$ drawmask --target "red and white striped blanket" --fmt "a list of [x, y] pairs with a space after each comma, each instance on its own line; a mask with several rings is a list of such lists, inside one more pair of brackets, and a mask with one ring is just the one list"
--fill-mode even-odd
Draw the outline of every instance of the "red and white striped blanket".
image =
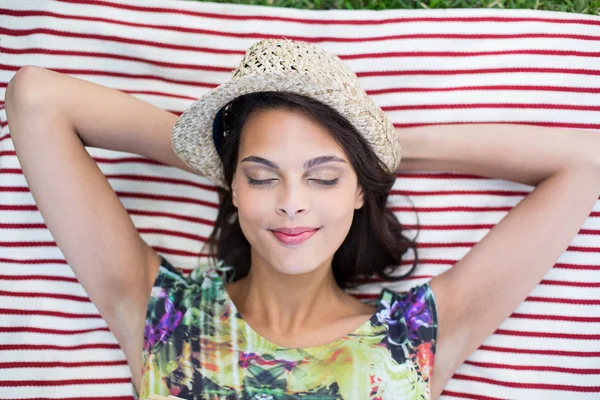
[[[444, 123], [510, 122], [600, 130], [600, 18], [582, 15], [518, 10], [476, 10], [314, 11], [180, 1], [90, 0], [35, 1], [7, 0], [0, 2], [0, 100], [12, 75], [23, 65], [33, 64], [63, 72], [121, 90], [179, 114], [197, 97], [228, 79], [247, 48], [260, 38], [283, 37], [314, 42], [341, 56], [358, 75], [363, 86], [399, 127]], [[2, 100], [0, 116], [0, 399], [130, 399], [129, 369], [115, 339], [69, 268], [38, 212], [16, 159]], [[442, 399], [600, 399], [600, 206], [599, 202], [568, 250], [508, 320], [461, 366], [445, 389]], [[527, 186], [469, 175], [441, 173], [407, 173], [399, 176], [389, 204], [409, 230], [416, 222], [415, 205], [422, 227], [419, 238], [420, 266], [409, 280], [392, 286], [401, 291], [448, 270], [533, 188]], [[188, 272], [196, 266], [217, 211], [215, 188], [205, 179], [129, 154], [89, 149], [123, 202], [144, 239], [176, 266]], [[378, 292], [381, 282], [363, 285], [358, 295], [366, 299]]]

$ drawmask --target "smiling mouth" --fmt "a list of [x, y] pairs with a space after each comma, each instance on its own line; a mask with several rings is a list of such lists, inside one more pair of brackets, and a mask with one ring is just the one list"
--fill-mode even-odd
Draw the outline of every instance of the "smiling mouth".
[[285, 232], [282, 230], [270, 230], [278, 240], [284, 244], [289, 245], [296, 245], [300, 244], [304, 242], [314, 235], [321, 228], [317, 228], [313, 229], [309, 229], [296, 233], [291, 233], [294, 231], [289, 231]]

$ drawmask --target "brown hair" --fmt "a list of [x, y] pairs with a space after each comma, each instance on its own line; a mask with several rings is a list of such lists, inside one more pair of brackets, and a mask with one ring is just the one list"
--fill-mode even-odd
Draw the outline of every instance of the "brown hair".
[[[337, 284], [343, 289], [355, 286], [357, 278], [376, 276], [389, 281], [399, 281], [413, 272], [419, 260], [415, 244], [416, 238], [411, 240], [404, 236], [400, 222], [386, 206], [388, 195], [396, 179], [395, 174], [387, 172], [385, 167], [361, 135], [345, 117], [329, 106], [311, 98], [293, 93], [283, 92], [257, 92], [237, 97], [223, 108], [221, 124], [227, 135], [219, 140], [218, 152], [223, 164], [224, 177], [230, 188], [237, 165], [241, 131], [244, 123], [255, 111], [269, 109], [283, 109], [302, 112], [326, 128], [344, 151], [357, 175], [358, 183], [363, 188], [364, 206], [355, 211], [353, 220], [349, 233], [333, 257], [332, 268]], [[231, 191], [219, 188], [220, 206], [214, 229], [207, 241], [215, 258], [234, 268], [235, 280], [245, 277], [250, 269], [250, 246], [241, 229], [237, 216], [237, 209], [233, 204]], [[401, 276], [390, 276], [410, 247], [414, 251], [415, 259], [409, 271]]]

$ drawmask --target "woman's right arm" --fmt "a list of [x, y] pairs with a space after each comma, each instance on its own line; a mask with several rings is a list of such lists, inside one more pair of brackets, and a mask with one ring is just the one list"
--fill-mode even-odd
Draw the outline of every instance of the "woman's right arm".
[[[87, 81], [38, 67], [27, 66], [20, 69], [9, 84], [6, 94], [7, 101], [27, 101], [29, 107], [41, 107], [46, 111], [60, 111], [63, 117], [68, 117], [83, 144], [87, 146], [137, 154], [189, 172], [195, 172], [184, 163], [173, 151], [171, 145], [171, 132], [178, 116], [122, 92]], [[15, 129], [11, 127], [11, 137]]]
[[15, 149], [28, 185], [47, 226], [77, 277], [119, 341], [134, 372], [134, 382], [139, 379], [145, 311], [150, 289], [157, 273], [159, 262], [158, 256], [141, 238], [122, 204], [95, 162], [87, 152], [84, 145], [140, 154], [158, 161], [190, 171], [171, 149], [171, 131], [177, 116], [118, 91], [37, 67], [23, 67], [11, 80], [6, 91], [6, 113]]

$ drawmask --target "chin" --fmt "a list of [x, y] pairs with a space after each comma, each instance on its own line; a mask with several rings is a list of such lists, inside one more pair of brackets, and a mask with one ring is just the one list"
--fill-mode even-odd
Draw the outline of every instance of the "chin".
[[292, 264], [288, 265], [282, 264], [273, 267], [279, 272], [283, 274], [292, 275], [299, 275], [308, 273], [318, 269], [318, 266], [309, 266], [305, 264]]
[[322, 264], [322, 263], [311, 260], [306, 257], [297, 257], [300, 255], [298, 254], [286, 256], [288, 257], [270, 257], [269, 263], [272, 268], [283, 274], [294, 275], [298, 275], [312, 272], [319, 268]]

